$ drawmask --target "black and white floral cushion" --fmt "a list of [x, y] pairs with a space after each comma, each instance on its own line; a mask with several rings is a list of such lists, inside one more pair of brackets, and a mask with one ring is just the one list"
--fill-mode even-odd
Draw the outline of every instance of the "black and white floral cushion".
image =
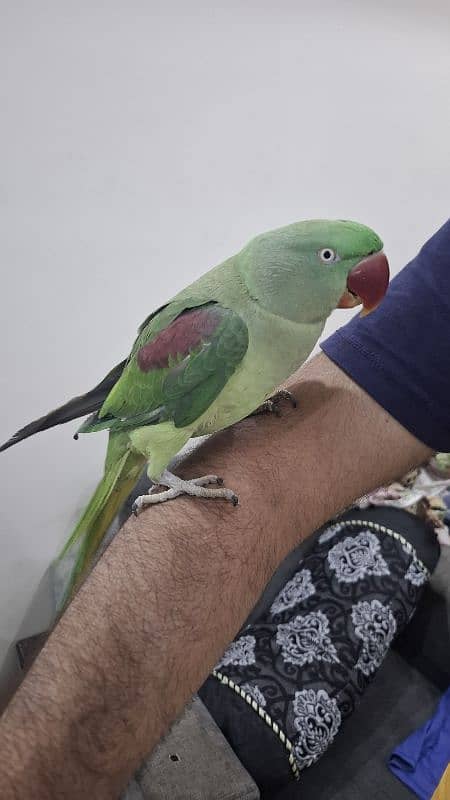
[[213, 676], [251, 708], [283, 746], [293, 774], [297, 778], [301, 770], [317, 761], [333, 741], [343, 721], [353, 710], [358, 698], [381, 664], [396, 634], [403, 629], [413, 614], [423, 587], [429, 575], [428, 570], [418, 558], [411, 544], [395, 531], [369, 520], [347, 520], [328, 526], [273, 601], [269, 609], [253, 624], [246, 627], [228, 648], [214, 670]]

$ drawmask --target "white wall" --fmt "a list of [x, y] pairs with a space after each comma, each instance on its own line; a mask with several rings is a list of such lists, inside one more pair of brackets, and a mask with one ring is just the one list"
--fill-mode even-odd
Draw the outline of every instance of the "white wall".
[[[448, 2], [432, 2], [255, 2], [218, 4], [171, 2], [18, 2], [1, 4], [0, 79], [1, 110], [0, 229], [2, 310], [0, 439], [65, 399], [87, 389], [127, 352], [139, 321], [194, 277], [236, 250], [255, 233], [301, 218], [324, 216], [360, 219], [381, 232], [395, 272], [447, 217], [450, 179], [449, 92], [450, 59]], [[49, 612], [45, 583], [35, 595], [50, 561], [66, 537], [100, 473], [105, 441], [103, 433], [72, 442], [73, 424], [41, 435], [0, 456], [0, 659], [5, 659], [2, 687], [7, 688], [15, 667], [10, 642], [45, 627]], [[337, 311], [329, 328], [341, 324], [346, 315]]]

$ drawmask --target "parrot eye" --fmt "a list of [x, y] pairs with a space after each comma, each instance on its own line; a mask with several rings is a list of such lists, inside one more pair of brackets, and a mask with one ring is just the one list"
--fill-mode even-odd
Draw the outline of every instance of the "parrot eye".
[[324, 248], [319, 251], [319, 258], [325, 263], [332, 263], [340, 260], [338, 255], [333, 249], [329, 248]]

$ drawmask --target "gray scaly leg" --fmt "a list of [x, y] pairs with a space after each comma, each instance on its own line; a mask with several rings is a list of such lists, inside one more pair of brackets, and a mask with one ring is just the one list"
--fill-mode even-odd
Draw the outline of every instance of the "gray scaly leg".
[[[184, 480], [165, 470], [159, 480], [159, 484], [163, 485], [168, 487], [166, 491], [155, 493], [156, 486], [152, 486], [148, 494], [137, 497], [133, 505], [133, 513], [137, 516], [142, 509], [146, 506], [160, 503], [174, 498], [183, 494], [202, 498], [223, 499], [230, 500], [234, 505], [238, 505], [238, 496], [231, 490], [223, 487], [223, 480], [215, 475], [208, 475], [188, 480]], [[210, 484], [215, 484], [222, 488], [210, 488]]]

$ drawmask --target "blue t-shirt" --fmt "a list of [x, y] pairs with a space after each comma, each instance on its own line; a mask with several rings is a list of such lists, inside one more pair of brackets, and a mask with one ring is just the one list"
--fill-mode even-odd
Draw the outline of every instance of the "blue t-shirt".
[[421, 800], [430, 800], [450, 760], [450, 690], [447, 690], [442, 697], [436, 712], [433, 717], [420, 728], [410, 735], [392, 754], [389, 760], [389, 766], [392, 772], [410, 788], [414, 791]]
[[450, 453], [450, 219], [424, 246], [416, 257], [392, 280], [386, 296], [378, 308], [366, 317], [356, 316], [321, 345], [327, 356], [333, 361], [407, 429], [432, 449]]

